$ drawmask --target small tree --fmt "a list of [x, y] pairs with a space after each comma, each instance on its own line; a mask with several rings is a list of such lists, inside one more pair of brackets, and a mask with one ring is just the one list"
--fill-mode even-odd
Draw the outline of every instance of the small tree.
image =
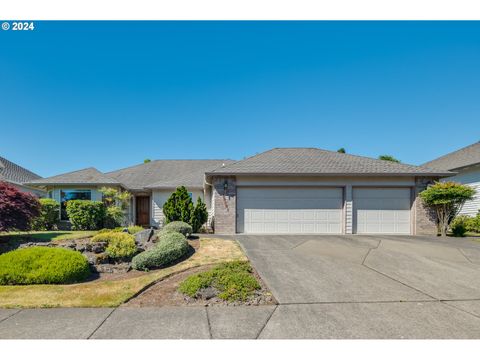
[[180, 186], [172, 193], [163, 206], [163, 212], [165, 216], [166, 223], [177, 221], [182, 221], [191, 224], [191, 216], [193, 208], [193, 203], [191, 198], [185, 186]]
[[129, 202], [132, 196], [128, 191], [121, 191], [115, 188], [107, 187], [103, 187], [99, 190], [103, 195], [103, 201], [106, 207], [106, 212], [105, 227], [109, 228], [113, 228], [121, 225], [125, 223], [125, 212], [129, 204]]
[[380, 160], [390, 161], [393, 162], [400, 163], [400, 160], [399, 160], [394, 157], [390, 155], [381, 155], [377, 158]]
[[435, 184], [430, 186], [419, 194], [425, 205], [434, 210], [436, 215], [439, 229], [442, 236], [446, 236], [448, 228], [450, 224], [466, 201], [472, 199], [475, 194], [475, 190], [468, 186], [453, 182], [436, 182]]
[[341, 147], [343, 148], [338, 149], [337, 151], [338, 153], [342, 153], [345, 154], [346, 152], [345, 148]]
[[205, 203], [200, 199], [202, 198], [198, 197], [197, 202], [192, 212], [191, 221], [191, 225], [194, 233], [197, 233], [203, 225], [207, 222], [208, 218], [208, 212]]
[[19, 230], [23, 231], [30, 230], [31, 224], [34, 218], [38, 216], [40, 212], [40, 205], [38, 200], [34, 195], [20, 191], [13, 186], [5, 182], [0, 182], [0, 232], [4, 231]]
[[147, 158], [148, 159], [144, 159], [144, 163], [148, 163], [152, 161], [151, 160]]

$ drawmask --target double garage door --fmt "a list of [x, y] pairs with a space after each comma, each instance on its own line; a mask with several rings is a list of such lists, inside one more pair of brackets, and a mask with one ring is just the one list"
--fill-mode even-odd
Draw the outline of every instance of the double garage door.
[[[237, 233], [271, 234], [341, 234], [343, 230], [344, 219], [343, 212], [343, 188], [297, 187], [238, 187], [237, 192]], [[410, 188], [353, 188], [353, 233], [410, 234]]]

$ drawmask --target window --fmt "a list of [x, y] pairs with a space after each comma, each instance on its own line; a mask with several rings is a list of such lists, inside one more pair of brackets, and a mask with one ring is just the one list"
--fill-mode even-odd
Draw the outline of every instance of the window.
[[66, 210], [66, 202], [70, 200], [91, 200], [91, 190], [62, 190], [61, 193], [61, 220], [68, 220], [68, 216]]
[[188, 192], [188, 194], [193, 201], [193, 193], [192, 192]]
[[48, 194], [48, 198], [53, 199], [53, 191], [49, 191]]

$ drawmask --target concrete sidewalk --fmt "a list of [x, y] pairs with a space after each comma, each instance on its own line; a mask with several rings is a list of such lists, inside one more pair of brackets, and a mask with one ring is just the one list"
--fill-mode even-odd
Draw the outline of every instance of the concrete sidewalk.
[[63, 308], [48, 309], [0, 310], [0, 339], [222, 339], [228, 338], [233, 339], [292, 339], [296, 338], [309, 339], [331, 338], [340, 339], [350, 338], [355, 339], [395, 339], [410, 338], [419, 339], [480, 338], [480, 301], [454, 301], [450, 302], [425, 301], [421, 302], [330, 303], [282, 305], [275, 306], [203, 307], [119, 308], [113, 309]]

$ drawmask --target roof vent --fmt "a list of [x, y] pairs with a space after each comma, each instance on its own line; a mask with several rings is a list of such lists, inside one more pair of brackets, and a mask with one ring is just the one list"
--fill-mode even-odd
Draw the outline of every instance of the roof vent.
[[225, 163], [222, 163], [222, 168], [226, 167], [225, 166]]

